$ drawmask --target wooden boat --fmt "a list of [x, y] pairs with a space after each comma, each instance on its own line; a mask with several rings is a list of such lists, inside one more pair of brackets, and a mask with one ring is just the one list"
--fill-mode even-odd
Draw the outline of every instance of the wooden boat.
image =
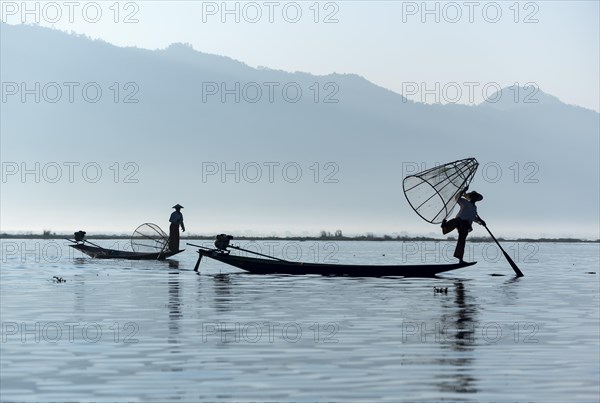
[[184, 250], [170, 251], [168, 248], [168, 237], [160, 227], [155, 224], [149, 223], [144, 223], [137, 228], [132, 235], [131, 242], [132, 251], [124, 251], [104, 248], [85, 239], [86, 232], [81, 230], [74, 233], [74, 239], [65, 239], [72, 243], [70, 246], [93, 258], [104, 259], [150, 260], [163, 260], [182, 252]]
[[274, 258], [268, 259], [238, 256], [222, 250], [202, 248], [198, 250], [199, 259], [195, 269], [197, 271], [201, 258], [205, 256], [241, 269], [253, 274], [277, 274], [300, 275], [344, 276], [357, 277], [381, 277], [392, 276], [415, 277], [432, 277], [440, 273], [473, 265], [477, 262], [468, 262], [452, 264], [418, 265], [359, 265], [292, 262]]
[[139, 260], [163, 260], [184, 251], [185, 250], [171, 251], [166, 251], [147, 253], [141, 253], [129, 251], [123, 251], [103, 248], [95, 246], [92, 246], [81, 243], [75, 243], [75, 244], [68, 245], [93, 258], [104, 259], [116, 259]]

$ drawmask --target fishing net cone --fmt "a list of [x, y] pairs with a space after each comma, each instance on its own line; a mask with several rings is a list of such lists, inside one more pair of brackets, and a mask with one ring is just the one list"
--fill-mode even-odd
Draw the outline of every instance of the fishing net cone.
[[139, 226], [132, 234], [131, 241], [132, 251], [140, 253], [149, 253], [162, 252], [168, 249], [168, 236], [158, 225], [150, 223], [146, 223]]
[[416, 213], [426, 221], [435, 224], [439, 224], [450, 215], [463, 191], [471, 183], [479, 163], [473, 157], [441, 165], [406, 177], [403, 182], [404, 193], [408, 202]]

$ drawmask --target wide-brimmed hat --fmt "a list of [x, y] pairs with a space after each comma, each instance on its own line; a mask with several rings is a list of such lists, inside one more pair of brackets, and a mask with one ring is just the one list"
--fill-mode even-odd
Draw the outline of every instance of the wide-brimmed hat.
[[478, 202], [479, 201], [483, 200], [483, 196], [477, 192], [476, 191], [472, 191], [466, 194], [466, 195], [470, 201]]
[[171, 208], [178, 209], [185, 208], [179, 204], [177, 204]]

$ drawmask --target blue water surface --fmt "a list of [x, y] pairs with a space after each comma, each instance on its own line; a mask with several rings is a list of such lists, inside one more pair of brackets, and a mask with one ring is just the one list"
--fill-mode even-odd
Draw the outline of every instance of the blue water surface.
[[[431, 278], [347, 278], [312, 276], [253, 275], [205, 258], [197, 274], [193, 270], [197, 255], [192, 247], [168, 261], [93, 260], [68, 247], [64, 241], [3, 239], [2, 243], [0, 312], [2, 325], [0, 401], [297, 401], [381, 401], [426, 400], [479, 401], [596, 401], [600, 400], [599, 245], [575, 243], [504, 243], [505, 248], [526, 275], [518, 279], [494, 244], [469, 243], [466, 260], [477, 260], [479, 264]], [[292, 260], [365, 264], [452, 263], [453, 242], [387, 242], [243, 241], [239, 245]], [[127, 248], [126, 240], [97, 241], [105, 247]]]

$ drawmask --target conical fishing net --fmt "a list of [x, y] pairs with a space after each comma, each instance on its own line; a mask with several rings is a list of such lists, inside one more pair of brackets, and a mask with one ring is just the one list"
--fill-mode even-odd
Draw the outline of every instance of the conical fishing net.
[[165, 251], [168, 247], [168, 236], [158, 225], [150, 223], [146, 223], [139, 226], [133, 233], [131, 240], [132, 249], [134, 252], [145, 253], [152, 253]]
[[404, 178], [403, 185], [404, 193], [409, 203], [418, 215], [430, 223], [437, 224], [450, 215], [463, 191], [471, 183], [479, 163], [473, 158], [456, 161], [432, 168]]

